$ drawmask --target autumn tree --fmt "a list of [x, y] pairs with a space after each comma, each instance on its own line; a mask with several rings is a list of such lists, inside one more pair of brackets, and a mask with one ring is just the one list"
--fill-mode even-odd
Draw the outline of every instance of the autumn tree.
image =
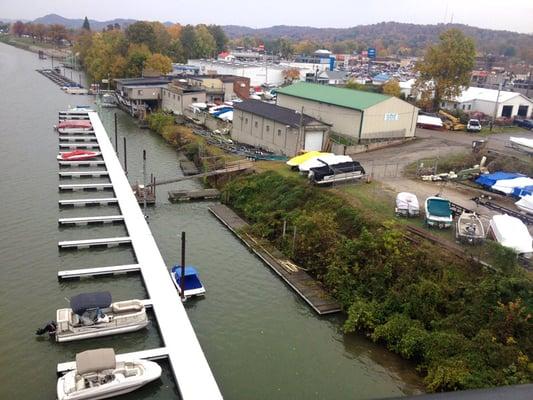
[[25, 26], [23, 22], [21, 21], [16, 21], [11, 27], [13, 34], [20, 37], [23, 33], [24, 35], [25, 27]]
[[391, 79], [382, 86], [382, 90], [384, 94], [396, 97], [400, 98], [401, 94], [401, 89], [398, 81], [394, 79]]
[[162, 75], [166, 74], [172, 71], [172, 61], [170, 58], [159, 53], [155, 53], [150, 56], [145, 62], [144, 67], [153, 71], [158, 72]]
[[195, 29], [195, 34], [193, 48], [193, 57], [197, 58], [201, 58], [213, 56], [216, 51], [216, 44], [215, 40], [212, 35], [208, 29], [206, 25], [197, 25]]
[[471, 73], [475, 64], [475, 47], [473, 39], [464, 35], [459, 29], [451, 29], [440, 34], [440, 43], [431, 46], [427, 49], [423, 60], [416, 65], [416, 69], [420, 74], [414, 86], [416, 90], [422, 92], [433, 91], [433, 110], [438, 109], [442, 99], [447, 99], [459, 96], [464, 88], [469, 86], [470, 82]]
[[128, 49], [127, 56], [127, 72], [129, 76], [137, 77], [142, 75], [143, 70], [145, 63], [152, 55], [147, 45], [145, 44], [130, 44]]
[[61, 40], [66, 38], [67, 36], [67, 32], [66, 27], [60, 24], [53, 24], [49, 26], [49, 34], [51, 38], [54, 43], [58, 44], [62, 41]]
[[166, 26], [167, 31], [169, 34], [171, 38], [171, 40], [175, 40], [180, 38], [182, 29], [182, 27], [179, 23], [171, 25], [167, 27]]
[[154, 35], [154, 43], [152, 47], [149, 46], [151, 51], [159, 53], [165, 52], [170, 45], [172, 39], [170, 34], [167, 29], [162, 23], [158, 22], [152, 22], [151, 24], [153, 29]]
[[89, 31], [91, 30], [88, 18], [86, 17], [88, 16], [85, 16], [84, 21], [82, 27], [83, 30]]
[[290, 68], [282, 71], [285, 83], [290, 83], [296, 80], [300, 80], [300, 73], [299, 69], [295, 68]]
[[128, 26], [125, 32], [127, 41], [134, 44], [142, 44], [146, 45], [150, 49], [154, 49], [156, 46], [156, 37], [153, 26], [151, 23], [143, 21], [138, 21]]

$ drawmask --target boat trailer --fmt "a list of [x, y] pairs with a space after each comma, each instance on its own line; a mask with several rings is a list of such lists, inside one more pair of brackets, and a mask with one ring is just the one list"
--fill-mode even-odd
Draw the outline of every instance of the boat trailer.
[[474, 201], [477, 204], [485, 207], [489, 209], [494, 210], [513, 217], [517, 218], [527, 225], [533, 225], [533, 217], [529, 216], [518, 211], [507, 208], [492, 202], [488, 199], [482, 196], [478, 196], [480, 197], [475, 197], [470, 200]]

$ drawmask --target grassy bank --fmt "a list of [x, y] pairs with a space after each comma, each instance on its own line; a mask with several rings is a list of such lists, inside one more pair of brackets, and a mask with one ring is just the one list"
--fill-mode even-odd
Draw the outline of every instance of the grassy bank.
[[[348, 316], [344, 326], [345, 332], [361, 332], [395, 352], [415, 362], [430, 391], [452, 390], [531, 382], [533, 375], [533, 364], [529, 361], [533, 351], [532, 313], [533, 309], [532, 283], [516, 264], [514, 255], [502, 247], [494, 246], [494, 261], [499, 272], [490, 272], [452, 257], [437, 247], [424, 244], [414, 244], [406, 240], [401, 227], [390, 221], [377, 220], [367, 209], [368, 204], [352, 205], [334, 192], [311, 187], [301, 179], [284, 176], [274, 171], [267, 172], [230, 181], [224, 189], [229, 204], [250, 222], [254, 234], [269, 241], [323, 282], [342, 304]], [[284, 220], [291, 235], [282, 236]], [[293, 242], [294, 229], [297, 237]]]

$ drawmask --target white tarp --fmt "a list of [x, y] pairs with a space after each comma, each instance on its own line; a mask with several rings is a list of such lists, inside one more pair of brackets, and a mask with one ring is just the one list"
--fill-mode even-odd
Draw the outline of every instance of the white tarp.
[[311, 168], [315, 168], [324, 166], [325, 164], [330, 165], [334, 165], [345, 162], [349, 162], [353, 161], [351, 157], [343, 155], [337, 155], [330, 153], [326, 154], [323, 154], [317, 157], [312, 158], [306, 161], [299, 165], [300, 172], [308, 172]]
[[523, 197], [518, 201], [515, 204], [518, 208], [526, 212], [526, 213], [533, 214], [533, 195], [527, 195]]
[[429, 116], [425, 115], [418, 115], [417, 120], [417, 124], [422, 125], [433, 126], [442, 128], [443, 126], [442, 120], [438, 117]]
[[517, 218], [506, 215], [495, 215], [490, 222], [490, 227], [496, 240], [502, 245], [514, 250], [520, 254], [525, 253], [532, 253], [533, 249], [532, 242], [533, 240], [525, 224]]
[[510, 137], [510, 142], [515, 145], [517, 145], [527, 151], [532, 152], [533, 152], [533, 139], [524, 138], [520, 137]]
[[529, 186], [533, 186], [533, 179], [526, 177], [520, 177], [512, 179], [498, 180], [492, 187], [492, 189], [507, 194], [511, 194], [515, 188], [523, 188]]
[[396, 198], [396, 208], [399, 210], [406, 210], [410, 212], [419, 212], [419, 203], [417, 198], [415, 194], [410, 193], [406, 192], [399, 192]]
[[226, 121], [233, 121], [233, 111], [228, 111], [219, 115], [218, 116], [219, 119]]

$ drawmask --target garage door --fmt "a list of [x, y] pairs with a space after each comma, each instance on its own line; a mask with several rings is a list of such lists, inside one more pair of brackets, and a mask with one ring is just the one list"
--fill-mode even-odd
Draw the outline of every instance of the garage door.
[[322, 150], [323, 136], [324, 131], [321, 131], [317, 132], [306, 132], [305, 137], [305, 148], [303, 148], [307, 151], [311, 151], [315, 150], [319, 151]]

